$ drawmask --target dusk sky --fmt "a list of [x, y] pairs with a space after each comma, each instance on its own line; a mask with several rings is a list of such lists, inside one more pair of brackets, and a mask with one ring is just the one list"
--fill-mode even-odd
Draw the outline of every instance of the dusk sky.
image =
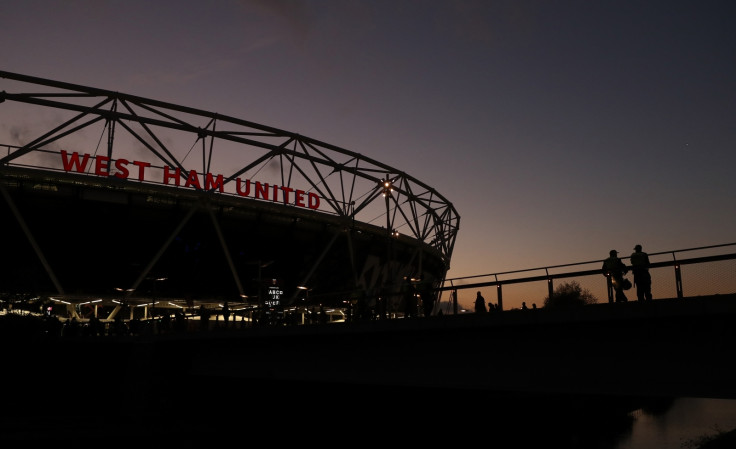
[[[385, 162], [432, 186], [453, 204], [462, 218], [448, 278], [604, 259], [612, 248], [627, 257], [638, 242], [650, 253], [735, 242], [736, 234], [736, 1], [432, 1], [382, 0], [374, 1], [222, 0], [209, 2], [69, 0], [6, 0], [0, 3], [0, 70], [116, 91], [215, 112], [298, 133]], [[7, 143], [8, 125], [0, 122], [0, 143]]]

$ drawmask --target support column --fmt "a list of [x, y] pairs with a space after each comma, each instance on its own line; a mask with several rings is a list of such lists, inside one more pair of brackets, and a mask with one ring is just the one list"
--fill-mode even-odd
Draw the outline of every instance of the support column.
[[503, 311], [503, 299], [502, 288], [501, 284], [496, 284], [497, 290], [497, 305], [498, 311]]

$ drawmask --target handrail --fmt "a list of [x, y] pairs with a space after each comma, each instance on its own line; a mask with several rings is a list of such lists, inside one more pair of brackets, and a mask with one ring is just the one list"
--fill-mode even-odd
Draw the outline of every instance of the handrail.
[[[545, 270], [575, 266], [586, 265], [596, 263], [602, 263], [605, 259], [556, 265], [534, 268], [468, 276], [451, 278], [448, 278], [444, 281], [453, 284], [459, 280], [504, 275]], [[462, 288], [467, 285], [484, 286], [494, 285], [502, 283], [509, 283], [522, 282], [542, 279], [570, 277], [577, 275], [581, 275], [586, 271], [537, 277], [524, 278], [513, 282], [509, 280], [476, 284], [462, 284]], [[672, 251], [666, 251], [654, 253], [648, 253], [649, 257], [666, 254], [671, 254], [710, 249], [732, 246], [736, 246], [736, 243], [723, 244], [713, 245], [683, 249]], [[652, 263], [650, 267], [667, 266], [673, 265], [677, 262], [682, 264], [689, 263], [695, 263], [708, 260], [698, 260], [702, 258], [686, 259], [687, 260], [696, 260], [696, 262], [689, 262], [672, 260], [672, 263]], [[601, 270], [589, 270], [588, 274], [594, 274]], [[438, 290], [449, 290], [454, 289], [449, 287], [443, 287]], [[629, 259], [629, 257], [623, 257], [620, 259]], [[455, 288], [460, 287], [458, 284]]]
[[[503, 280], [497, 280], [477, 283], [445, 286], [438, 288], [437, 291], [449, 291], [463, 289], [484, 287], [511, 284], [540, 281], [552, 279], [557, 279], [595, 275], [602, 274], [602, 269], [595, 269], [593, 270], [587, 270], [536, 276]], [[699, 257], [694, 258], [650, 263], [650, 269], [655, 268], [699, 263], [726, 260], [732, 260], [736, 259], [736, 253]], [[521, 270], [525, 272], [531, 270]], [[454, 279], [448, 279], [449, 282]]]

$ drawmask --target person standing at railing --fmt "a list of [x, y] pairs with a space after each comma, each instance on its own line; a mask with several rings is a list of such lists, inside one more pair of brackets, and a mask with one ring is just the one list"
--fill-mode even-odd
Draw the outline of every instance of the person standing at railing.
[[649, 272], [650, 261], [647, 253], [642, 251], [642, 246], [638, 243], [634, 248], [635, 252], [631, 254], [630, 261], [634, 278], [634, 283], [636, 287], [638, 301], [652, 300], [651, 285], [651, 276]]
[[628, 268], [626, 266], [617, 255], [619, 253], [615, 250], [611, 250], [609, 253], [609, 258], [605, 259], [602, 266], [603, 274], [611, 281], [615, 294], [615, 302], [627, 302], [628, 300], [624, 292], [624, 275], [628, 272]]

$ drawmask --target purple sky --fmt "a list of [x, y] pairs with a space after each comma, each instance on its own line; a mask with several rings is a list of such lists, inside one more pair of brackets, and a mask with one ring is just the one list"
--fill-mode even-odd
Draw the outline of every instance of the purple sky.
[[[650, 253], [736, 242], [736, 30], [736, 2], [730, 1], [402, 1], [242, 1], [184, 2], [180, 1], [4, 0], [0, 6], [0, 70], [107, 89], [225, 114], [305, 135], [359, 153], [400, 169], [432, 186], [454, 204], [462, 220], [449, 278], [602, 259], [614, 248], [627, 257], [638, 242]], [[9, 142], [7, 124], [0, 123], [0, 143]]]

